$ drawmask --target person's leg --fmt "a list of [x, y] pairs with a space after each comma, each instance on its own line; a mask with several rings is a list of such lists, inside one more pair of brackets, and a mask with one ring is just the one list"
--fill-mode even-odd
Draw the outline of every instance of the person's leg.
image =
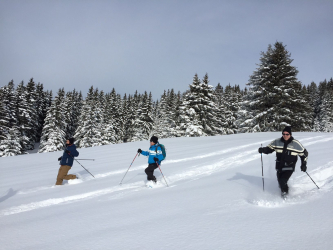
[[65, 177], [67, 174], [70, 168], [70, 166], [65, 165], [61, 165], [59, 169], [57, 178], [56, 185], [62, 185], [63, 181], [64, 178], [65, 180]]
[[155, 163], [153, 164], [149, 164], [147, 168], [146, 167], [145, 172], [147, 175], [147, 180], [152, 180], [156, 182], [156, 178], [153, 174], [155, 169], [157, 168], [157, 164]]
[[285, 171], [277, 172], [277, 179], [282, 193], [288, 193], [289, 189], [287, 183], [289, 179], [293, 173], [293, 170], [289, 170]]
[[76, 175], [70, 174], [68, 175], [67, 175], [63, 178], [66, 180], [76, 179], [78, 177]]

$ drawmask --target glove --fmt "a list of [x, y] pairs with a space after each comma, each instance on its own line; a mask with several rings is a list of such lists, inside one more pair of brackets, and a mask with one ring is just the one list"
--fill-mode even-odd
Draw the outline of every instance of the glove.
[[263, 148], [261, 146], [258, 150], [258, 151], [260, 154], [263, 153]]
[[306, 172], [307, 169], [306, 162], [303, 162], [301, 166], [301, 171]]
[[155, 157], [153, 158], [156, 163], [157, 161], [158, 163], [159, 159]]
[[68, 150], [64, 151], [69, 154], [72, 153]]
[[60, 157], [59, 156], [58, 161], [61, 161], [62, 157]]
[[139, 148], [137, 152], [141, 154], [142, 152], [141, 148], [140, 150]]

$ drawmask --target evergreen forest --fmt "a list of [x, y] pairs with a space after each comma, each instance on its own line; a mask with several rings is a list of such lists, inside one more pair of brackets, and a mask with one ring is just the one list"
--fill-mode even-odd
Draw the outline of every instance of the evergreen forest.
[[269, 46], [266, 51], [262, 52], [256, 68], [250, 77], [246, 87], [242, 89], [237, 85], [230, 85], [222, 86], [219, 82], [215, 88], [209, 84], [208, 73], [201, 78], [196, 73], [184, 94], [172, 89], [165, 90], [157, 100], [153, 99], [152, 94], [147, 92], [121, 95], [114, 89], [110, 92], [105, 92], [91, 86], [85, 97], [80, 91], [74, 90], [67, 92], [61, 87], [56, 94], [44, 89], [43, 84], [35, 82], [33, 78], [26, 84], [22, 82], [16, 86], [13, 81], [0, 88], [0, 157], [20, 155], [34, 149], [35, 145], [39, 145], [38, 153], [63, 150], [66, 138], [74, 137], [76, 146], [80, 148], [136, 141], [149, 139], [153, 135], [163, 138], [180, 137], [191, 137], [274, 131], [281, 131], [287, 125], [292, 126], [292, 131], [304, 131], [333, 132], [333, 79], [326, 80], [304, 84], [297, 79], [298, 70], [292, 63], [291, 55], [281, 41]]

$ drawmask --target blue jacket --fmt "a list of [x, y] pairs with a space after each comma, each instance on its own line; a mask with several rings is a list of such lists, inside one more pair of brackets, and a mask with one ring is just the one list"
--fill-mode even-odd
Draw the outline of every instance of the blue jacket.
[[[76, 146], [73, 144], [65, 148], [61, 161], [60, 159], [60, 165], [67, 165], [71, 167], [72, 167], [74, 159], [72, 158], [79, 156], [79, 152], [76, 150]], [[66, 154], [66, 150], [69, 150], [71, 152], [70, 155], [67, 152]]]
[[[145, 156], [149, 156], [148, 159], [148, 164], [152, 164], [155, 163], [154, 158], [155, 157], [159, 159], [158, 164], [159, 165], [161, 164], [161, 160], [164, 158], [161, 149], [162, 148], [157, 146], [159, 146], [159, 143], [157, 143], [149, 148], [149, 151], [142, 151], [142, 153], [141, 154]], [[157, 149], [157, 155], [156, 152], [156, 147]]]

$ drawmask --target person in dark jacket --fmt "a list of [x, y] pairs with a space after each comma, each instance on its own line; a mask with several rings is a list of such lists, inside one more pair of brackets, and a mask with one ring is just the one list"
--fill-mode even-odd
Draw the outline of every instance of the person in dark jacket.
[[148, 156], [148, 166], [145, 170], [145, 172], [147, 175], [147, 180], [150, 181], [150, 180], [156, 183], [156, 178], [153, 173], [154, 173], [154, 171], [161, 163], [164, 157], [163, 156], [161, 148], [157, 146], [159, 146], [158, 137], [154, 136], [152, 136], [150, 140], [150, 147], [148, 151], [143, 151], [140, 149], [138, 149], [138, 153], [140, 153], [145, 156]]
[[66, 148], [64, 149], [63, 156], [57, 159], [60, 161], [60, 165], [61, 165], [59, 169], [57, 178], [56, 185], [62, 185], [64, 179], [67, 180], [75, 179], [78, 177], [75, 175], [71, 174], [67, 175], [72, 166], [74, 161], [74, 157], [75, 157], [79, 156], [79, 152], [76, 149], [76, 147], [74, 143], [74, 138], [69, 138], [71, 139], [66, 140]]
[[281, 190], [281, 194], [283, 197], [288, 194], [289, 188], [287, 183], [294, 171], [297, 160], [298, 155], [301, 159], [301, 171], [306, 172], [307, 168], [307, 161], [308, 153], [306, 149], [302, 145], [299, 141], [295, 140], [292, 136], [291, 127], [288, 126], [283, 129], [282, 134], [283, 136], [273, 141], [266, 147], [259, 147], [259, 153], [269, 154], [275, 151], [276, 153], [276, 163], [277, 179]]

